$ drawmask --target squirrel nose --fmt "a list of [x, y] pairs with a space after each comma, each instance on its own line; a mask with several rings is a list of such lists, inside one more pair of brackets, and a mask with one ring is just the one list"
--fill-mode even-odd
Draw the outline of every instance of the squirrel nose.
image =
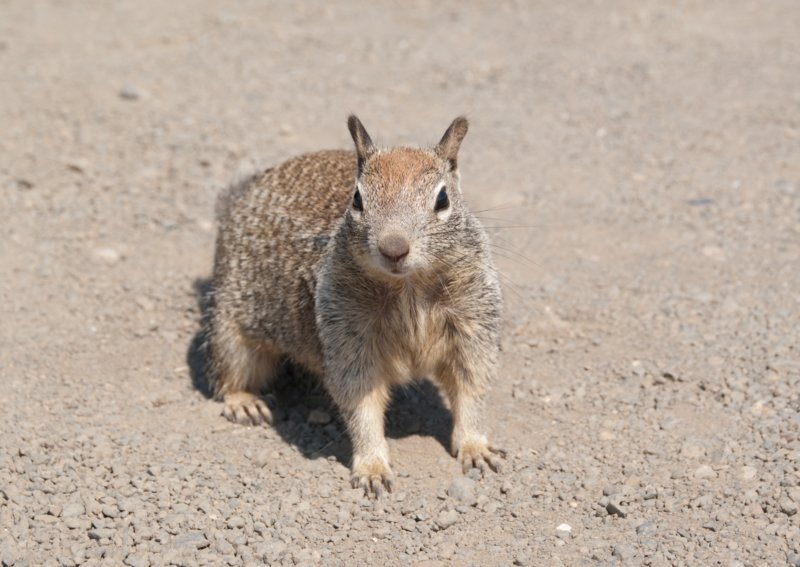
[[408, 240], [399, 234], [393, 233], [381, 237], [378, 242], [378, 246], [379, 250], [384, 257], [389, 260], [396, 263], [399, 262], [408, 255], [410, 248]]

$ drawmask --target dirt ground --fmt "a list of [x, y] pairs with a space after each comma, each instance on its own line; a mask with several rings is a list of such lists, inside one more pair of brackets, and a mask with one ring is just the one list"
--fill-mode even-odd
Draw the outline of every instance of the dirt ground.
[[[44, 1], [0, 0], [0, 560], [3, 565], [505, 565], [800, 566], [800, 4], [793, 0], [762, 2], [376, 2]], [[493, 234], [507, 302], [501, 377], [487, 400], [487, 430], [510, 454], [503, 473], [475, 481], [447, 454], [450, 414], [430, 383], [398, 392], [387, 419], [398, 489], [376, 505], [347, 484], [350, 445], [322, 390], [289, 369], [277, 392], [287, 418], [275, 427], [249, 428], [228, 423], [207, 393], [200, 328], [213, 253], [215, 196], [238, 173], [311, 150], [352, 146], [344, 119], [356, 111], [378, 144], [433, 144], [456, 114], [466, 112], [473, 123], [460, 155], [464, 192]]]

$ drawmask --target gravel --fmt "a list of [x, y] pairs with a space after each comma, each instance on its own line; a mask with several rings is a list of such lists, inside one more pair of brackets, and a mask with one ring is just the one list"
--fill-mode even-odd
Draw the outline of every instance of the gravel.
[[[0, 74], [0, 296], [0, 563], [6, 565], [485, 565], [800, 565], [800, 367], [798, 103], [800, 88], [800, 6], [790, 0], [756, 4], [634, 2], [578, 6], [556, 3], [421, 3], [411, 11], [399, 4], [303, 3], [117, 2], [87, 8], [46, 0], [32, 12], [27, 2], [12, 0], [1, 6]], [[502, 474], [462, 471], [449, 452], [451, 418], [445, 402], [428, 381], [395, 392], [385, 422], [396, 480], [395, 492], [376, 503], [350, 487], [348, 465], [352, 450], [339, 414], [314, 380], [289, 364], [281, 368], [274, 427], [244, 427], [226, 422], [208, 391], [202, 331], [214, 245], [214, 197], [234, 176], [304, 151], [351, 146], [344, 118], [357, 111], [379, 144], [434, 143], [455, 115], [466, 111], [473, 122], [460, 154], [463, 194], [490, 231], [505, 286], [505, 325], [498, 377], [485, 402], [484, 422], [491, 441], [509, 451]]]

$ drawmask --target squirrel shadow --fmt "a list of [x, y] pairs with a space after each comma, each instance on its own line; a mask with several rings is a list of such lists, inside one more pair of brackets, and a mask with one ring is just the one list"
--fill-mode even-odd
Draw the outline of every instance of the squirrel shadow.
[[190, 342], [186, 355], [186, 363], [189, 369], [192, 386], [207, 399], [213, 398], [213, 389], [210, 378], [209, 361], [206, 345], [207, 338], [206, 331], [211, 310], [212, 284], [210, 278], [198, 278], [192, 283], [198, 308], [201, 315], [201, 325]]
[[[335, 405], [317, 377], [287, 359], [281, 366], [276, 379], [270, 389], [278, 403], [273, 427], [284, 440], [297, 448], [308, 459], [332, 457], [348, 466], [352, 457], [352, 446], [343, 421]], [[452, 427], [452, 417], [435, 385], [426, 379], [395, 390], [385, 416], [386, 437], [398, 439], [412, 435], [430, 436], [434, 438], [449, 452]], [[192, 386], [213, 404], [213, 393], [206, 342], [206, 330], [211, 308], [212, 286], [210, 278], [199, 278], [193, 284], [202, 324], [189, 343], [186, 355]]]

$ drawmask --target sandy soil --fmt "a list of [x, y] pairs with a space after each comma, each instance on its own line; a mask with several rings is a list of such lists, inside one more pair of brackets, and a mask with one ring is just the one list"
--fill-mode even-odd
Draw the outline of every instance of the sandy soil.
[[[451, 2], [366, 3], [1, 0], [0, 7], [0, 554], [2, 565], [616, 565], [800, 565], [800, 117], [800, 5], [796, 2]], [[492, 437], [511, 452], [505, 473], [474, 482], [446, 452], [450, 415], [430, 383], [398, 393], [387, 419], [399, 490], [376, 505], [347, 486], [349, 443], [323, 391], [289, 373], [277, 392], [287, 418], [275, 428], [247, 428], [227, 423], [206, 390], [199, 330], [213, 250], [215, 196], [239, 171], [270, 164], [303, 151], [351, 146], [344, 118], [357, 111], [379, 144], [433, 144], [456, 113], [467, 112], [473, 125], [460, 154], [464, 191], [494, 235], [508, 303], [501, 377], [488, 400], [487, 425]]]

